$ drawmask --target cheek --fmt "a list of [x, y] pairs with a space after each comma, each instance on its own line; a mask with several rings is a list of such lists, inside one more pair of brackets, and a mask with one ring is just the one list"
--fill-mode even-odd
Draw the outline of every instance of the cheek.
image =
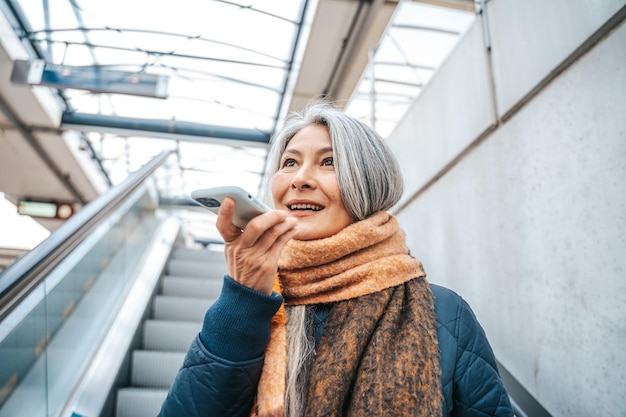
[[280, 203], [281, 198], [287, 189], [289, 182], [287, 178], [283, 175], [276, 173], [272, 179], [271, 185], [272, 197], [276, 206]]
[[336, 176], [331, 177], [327, 182], [328, 186], [326, 188], [326, 193], [333, 201], [338, 202], [343, 206], [343, 202], [339, 185], [338, 180], [337, 182]]
[[353, 222], [352, 218], [345, 206], [336, 176], [331, 184], [329, 181], [329, 186], [327, 189], [327, 195], [337, 204], [334, 206], [342, 212], [338, 215], [341, 217], [336, 220], [339, 222], [345, 221], [349, 223]]

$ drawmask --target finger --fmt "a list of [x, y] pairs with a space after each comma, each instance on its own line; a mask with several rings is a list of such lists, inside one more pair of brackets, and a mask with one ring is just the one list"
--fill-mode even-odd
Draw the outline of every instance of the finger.
[[298, 232], [298, 227], [296, 221], [296, 225], [291, 228], [284, 233], [279, 236], [274, 242], [267, 252], [269, 257], [279, 257], [284, 247], [288, 241], [292, 239]]
[[295, 218], [289, 216], [285, 211], [274, 210], [254, 218], [246, 227], [245, 232], [242, 236], [241, 241], [242, 246], [247, 247], [256, 246], [264, 251], [268, 249], [278, 236], [294, 226], [297, 221]]
[[297, 219], [293, 218], [288, 218], [283, 222], [266, 231], [262, 237], [256, 242], [254, 246], [249, 248], [249, 254], [254, 253], [256, 258], [262, 261], [266, 268], [273, 269], [273, 275], [275, 275], [279, 257], [284, 246], [297, 232]]
[[298, 221], [295, 217], [287, 217], [285, 220], [278, 223], [271, 228], [266, 231], [262, 236], [260, 236], [255, 245], [265, 252], [269, 252], [276, 242], [280, 240], [282, 236], [294, 229], [297, 225]]
[[216, 223], [216, 227], [220, 233], [225, 242], [230, 242], [232, 241], [241, 235], [241, 229], [232, 224], [234, 212], [235, 203], [233, 199], [226, 197], [221, 204]]

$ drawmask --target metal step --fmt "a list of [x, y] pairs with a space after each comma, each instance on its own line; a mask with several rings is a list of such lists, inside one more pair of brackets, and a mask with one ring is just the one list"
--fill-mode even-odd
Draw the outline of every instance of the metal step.
[[154, 297], [151, 318], [143, 322], [143, 350], [132, 351], [131, 386], [118, 390], [117, 396], [116, 417], [153, 417], [157, 415], [166, 396], [169, 388], [182, 364], [189, 346], [200, 331], [206, 310], [220, 294], [226, 267], [224, 254], [220, 252], [182, 248], [178, 246], [171, 254], [160, 283], [160, 293]]
[[220, 262], [224, 262], [224, 251], [216, 251], [204, 249], [197, 249], [185, 248], [181, 247], [173, 249], [170, 259], [194, 261], [204, 261], [211, 262], [215, 261]]
[[208, 279], [184, 277], [166, 276], [161, 280], [161, 291], [162, 295], [189, 297], [216, 298], [220, 295], [223, 282], [223, 278], [218, 279]]
[[160, 320], [176, 321], [199, 322], [203, 321], [205, 313], [209, 306], [213, 303], [214, 299], [202, 298], [196, 298], [158, 295], [155, 298], [153, 306], [153, 318]]
[[169, 261], [166, 271], [167, 271], [167, 275], [178, 276], [183, 276], [205, 278], [210, 278], [218, 279], [222, 277], [226, 271], [226, 266], [225, 261], [214, 261], [210, 262], [200, 261], [194, 261], [174, 259]]
[[143, 333], [143, 346], [144, 350], [183, 352], [187, 351], [192, 341], [200, 331], [202, 326], [202, 322], [186, 322], [174, 321], [152, 320], [148, 320], [144, 322]]
[[168, 389], [151, 389], [130, 387], [132, 388], [123, 388], [118, 390], [117, 396], [116, 417], [155, 417], [159, 412], [162, 404], [167, 395]]
[[142, 350], [134, 350], [132, 357], [132, 365], [131, 382], [133, 387], [156, 388], [168, 389], [173, 382], [178, 370], [181, 368], [186, 352], [166, 352]]

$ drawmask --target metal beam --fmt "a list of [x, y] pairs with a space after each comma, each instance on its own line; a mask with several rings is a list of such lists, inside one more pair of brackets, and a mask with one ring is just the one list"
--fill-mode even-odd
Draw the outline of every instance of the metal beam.
[[226, 141], [242, 141], [249, 145], [257, 144], [262, 145], [269, 143], [271, 134], [260, 130], [208, 125], [189, 122], [170, 120], [158, 120], [131, 118], [111, 115], [106, 115], [65, 112], [62, 117], [61, 128], [66, 129], [103, 132], [132, 136], [158, 137], [168, 139], [184, 140], [198, 142], [210, 142], [212, 138], [214, 143], [222, 143]]
[[[365, 37], [365, 33], [370, 27], [379, 9], [385, 0], [376, 0], [370, 1], [364, 0], [360, 0], [350, 25], [346, 39], [344, 39], [343, 45], [334, 67], [323, 93], [325, 95], [334, 96], [339, 88], [346, 78], [349, 64], [354, 61], [354, 57], [362, 44]], [[363, 12], [366, 12], [362, 21], [360, 20]], [[364, 11], [367, 6], [367, 12]]]
[[92, 92], [124, 94], [165, 99], [167, 95], [168, 77], [163, 75], [146, 73], [139, 71], [123, 71], [97, 66], [72, 66], [49, 63], [41, 59], [34, 60], [14, 60], [11, 76], [11, 81], [15, 84], [40, 85], [52, 87], [62, 90], [67, 88], [87, 90]]
[[473, 0], [412, 0], [413, 2], [418, 3], [428, 4], [440, 7], [444, 7], [454, 9], [471, 12], [475, 12], [476, 8], [475, 4]]

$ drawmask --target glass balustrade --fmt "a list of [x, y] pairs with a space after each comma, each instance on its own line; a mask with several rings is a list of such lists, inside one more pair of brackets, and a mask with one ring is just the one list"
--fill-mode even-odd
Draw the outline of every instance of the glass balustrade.
[[82, 243], [64, 256], [60, 264], [46, 273], [46, 278], [0, 324], [0, 417], [31, 416], [58, 416], [81, 378], [133, 282], [137, 267], [158, 225], [157, 204], [153, 183], [148, 180], [91, 232]]

